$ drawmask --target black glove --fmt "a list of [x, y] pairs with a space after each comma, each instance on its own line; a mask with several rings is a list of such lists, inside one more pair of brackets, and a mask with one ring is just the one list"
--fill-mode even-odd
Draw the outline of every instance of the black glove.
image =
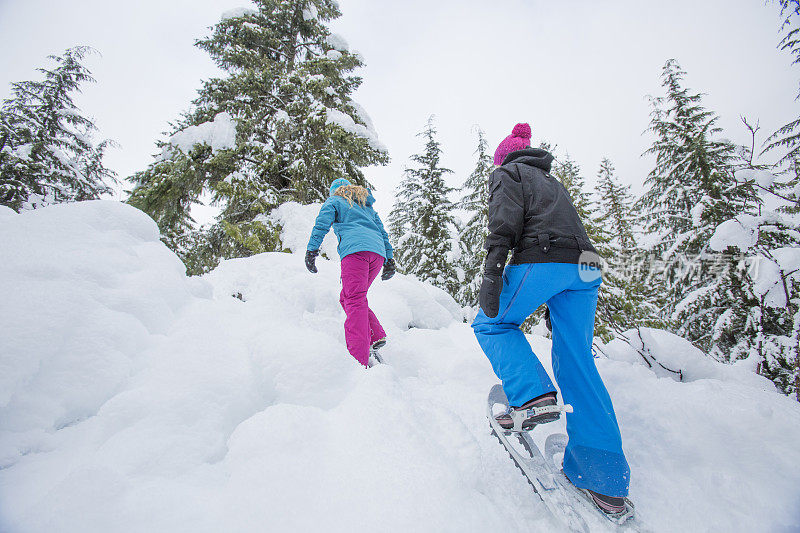
[[383, 267], [383, 271], [381, 277], [382, 280], [385, 281], [391, 278], [395, 274], [396, 270], [396, 265], [394, 259], [391, 258], [386, 260]]
[[319, 271], [315, 265], [315, 260], [319, 253], [319, 250], [307, 250], [305, 257], [305, 265], [308, 270], [312, 273], [316, 273]]
[[544, 316], [545, 320], [545, 324], [547, 328], [551, 333], [552, 331], [552, 325], [551, 320], [550, 311], [548, 306], [545, 306]]
[[494, 318], [498, 315], [500, 295], [502, 288], [502, 274], [505, 264], [508, 252], [508, 248], [497, 246], [491, 248], [488, 253], [484, 269], [484, 274], [479, 297], [480, 306], [487, 317]]
[[494, 318], [498, 315], [500, 294], [502, 286], [501, 276], [492, 276], [485, 273], [481, 286], [479, 298], [480, 306], [487, 317]]

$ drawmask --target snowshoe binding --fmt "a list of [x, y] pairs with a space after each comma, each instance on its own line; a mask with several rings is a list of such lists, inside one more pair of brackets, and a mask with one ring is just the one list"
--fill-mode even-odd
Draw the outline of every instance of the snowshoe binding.
[[533, 429], [535, 426], [559, 420], [562, 412], [573, 412], [570, 405], [558, 406], [556, 393], [552, 392], [538, 397], [525, 403], [524, 405], [518, 408], [508, 407], [506, 412], [495, 417], [500, 427], [509, 432], [527, 431]]

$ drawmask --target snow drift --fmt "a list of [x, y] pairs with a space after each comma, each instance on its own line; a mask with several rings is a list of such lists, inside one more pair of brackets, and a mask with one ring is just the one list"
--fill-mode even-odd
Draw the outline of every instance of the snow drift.
[[[443, 292], [402, 275], [374, 285], [369, 299], [391, 338], [383, 353], [388, 363], [365, 371], [347, 353], [343, 338], [337, 262], [320, 260], [318, 276], [305, 272], [300, 254], [272, 253], [226, 262], [204, 278], [187, 278], [178, 259], [159, 242], [157, 228], [147, 216], [129, 206], [111, 202], [85, 202], [16, 214], [0, 210], [0, 525], [3, 532], [204, 531], [549, 531], [553, 529], [536, 497], [489, 432], [483, 413], [487, 391], [496, 381], [457, 305]], [[642, 521], [655, 531], [791, 531], [800, 527], [800, 406], [743, 366], [725, 366], [702, 357], [663, 332], [650, 331], [654, 356], [682, 364], [691, 380], [677, 381], [653, 372], [622, 344], [608, 345], [597, 362], [615, 403], [632, 472], [631, 494]], [[300, 248], [315, 208], [293, 205], [274, 215], [288, 221], [283, 238], [289, 248]], [[532, 335], [534, 348], [549, 369], [549, 340]], [[562, 421], [550, 429], [564, 431]]]

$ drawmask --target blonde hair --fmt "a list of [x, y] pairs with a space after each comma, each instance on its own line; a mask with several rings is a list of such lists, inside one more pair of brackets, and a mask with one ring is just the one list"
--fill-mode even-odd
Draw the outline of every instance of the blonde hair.
[[368, 192], [366, 188], [356, 185], [344, 185], [339, 187], [335, 190], [334, 195], [340, 196], [349, 201], [351, 208], [354, 202], [363, 207], [366, 203]]

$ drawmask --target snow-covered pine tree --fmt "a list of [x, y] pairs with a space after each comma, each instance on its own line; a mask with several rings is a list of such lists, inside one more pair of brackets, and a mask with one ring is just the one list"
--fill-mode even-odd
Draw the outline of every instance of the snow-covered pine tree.
[[585, 180], [582, 176], [580, 166], [567, 154], [562, 158], [557, 158], [554, 163], [552, 173], [564, 186], [569, 194], [579, 216], [585, 227], [590, 240], [597, 246], [602, 246], [610, 239], [605, 230], [597, 221], [597, 209], [590, 191], [586, 190]]
[[[597, 205], [593, 200], [591, 193], [586, 190], [585, 180], [581, 175], [580, 166], [567, 154], [562, 158], [556, 159], [551, 173], [564, 185], [583, 224], [590, 239], [603, 259], [607, 261], [612, 253], [608, 248], [612, 228], [606, 226], [597, 219], [598, 215]], [[612, 308], [606, 304], [612, 293], [619, 293], [624, 292], [620, 286], [621, 280], [617, 277], [609, 276], [608, 272], [604, 272], [604, 282], [599, 291], [598, 312], [595, 327], [595, 335], [607, 340], [611, 339], [613, 331], [620, 328], [613, 321], [614, 314], [606, 310]]]
[[[645, 282], [647, 273], [641, 269], [645, 259], [636, 244], [634, 206], [635, 200], [629, 191], [631, 186], [624, 186], [617, 180], [612, 162], [604, 157], [597, 175], [595, 224], [605, 238], [596, 246], [605, 263], [598, 305], [598, 322], [607, 331], [621, 332], [634, 327], [661, 325], [653, 319], [657, 312], [652, 285]], [[604, 340], [609, 340], [609, 334]]]
[[778, 208], [779, 212], [797, 215], [800, 211], [800, 159], [793, 161], [790, 166], [783, 174], [787, 179], [773, 182], [773, 187], [770, 192], [775, 196], [786, 202]]
[[41, 81], [24, 81], [11, 83], [12, 96], [4, 101], [0, 113], [0, 203], [17, 211], [36, 208], [55, 203], [95, 199], [111, 191], [109, 186], [115, 182], [115, 173], [103, 165], [103, 156], [111, 141], [105, 140], [95, 144], [91, 136], [98, 130], [92, 120], [83, 115], [74, 102], [73, 95], [80, 92], [81, 84], [94, 81], [89, 70], [82, 64], [82, 60], [92, 50], [87, 47], [74, 47], [66, 50], [62, 55], [47, 57], [56, 63], [53, 67], [36, 69], [44, 76]]
[[[792, 65], [800, 65], [800, 0], [778, 0], [782, 21], [780, 29], [782, 36], [778, 44], [779, 50], [788, 51], [792, 58]], [[781, 149], [786, 151], [781, 158], [780, 163], [786, 165], [794, 165], [800, 158], [800, 117], [794, 119], [779, 129], [767, 140], [768, 144], [764, 151], [765, 152]], [[800, 100], [800, 89], [796, 98]]]
[[[788, 303], [785, 309], [771, 307], [771, 311], [780, 313], [777, 321], [780, 326], [779, 344], [773, 343], [774, 348], [771, 353], [763, 353], [762, 373], [770, 378], [788, 394], [793, 388], [796, 398], [800, 402], [800, 326], [800, 297], [796, 268], [779, 268], [781, 284], [786, 288], [785, 296]], [[780, 148], [786, 150], [779, 163], [787, 166], [788, 180], [773, 182], [768, 192], [786, 202], [777, 209], [780, 214], [797, 215], [800, 211], [800, 118], [796, 118], [781, 128], [768, 139], [769, 144], [764, 151], [772, 151]], [[800, 65], [800, 0], [779, 0], [783, 20], [780, 28], [783, 34], [778, 48], [790, 52], [793, 65]], [[781, 248], [780, 253], [785, 255], [787, 247], [798, 247], [797, 235], [799, 229], [789, 216], [785, 218], [780, 216], [780, 231], [776, 232], [774, 226], [768, 234], [775, 238], [780, 238], [786, 246]], [[773, 252], [767, 259], [774, 263], [778, 263]], [[787, 324], [792, 324], [791, 334], [786, 335], [789, 329]], [[759, 231], [759, 236], [764, 235], [764, 231]]]
[[[776, 182], [776, 186], [771, 188], [770, 193], [789, 203], [779, 207], [780, 211], [796, 213], [800, 211], [800, 118], [796, 118], [771, 135], [767, 140], [767, 145], [761, 153], [773, 152], [779, 149], [783, 151], [777, 167], [784, 169], [785, 173], [791, 176], [790, 180]], [[778, 0], [782, 21], [780, 31], [782, 36], [778, 46], [781, 50], [788, 51], [792, 58], [792, 65], [800, 65], [800, 0]], [[751, 164], [755, 147], [755, 135], [759, 126], [753, 127], [745, 120], [745, 125], [753, 135], [753, 143], [750, 148], [750, 160]], [[796, 98], [800, 100], [800, 88]], [[777, 172], [778, 168], [774, 167], [770, 170]]]
[[620, 250], [631, 250], [635, 248], [633, 209], [634, 199], [630, 192], [630, 186], [624, 186], [616, 179], [614, 166], [608, 158], [603, 158], [597, 176], [598, 180], [596, 191], [599, 198], [597, 202], [598, 208], [597, 222], [605, 227], [609, 236], [608, 245]]
[[728, 340], [731, 359], [752, 358], [759, 373], [769, 378], [786, 394], [794, 394], [800, 401], [800, 373], [798, 369], [800, 349], [800, 224], [773, 211], [765, 211], [758, 215], [740, 215], [720, 224], [711, 240], [712, 249], [743, 253], [739, 270], [743, 281], [741, 294], [723, 314], [719, 321], [720, 338]]
[[390, 214], [390, 227], [393, 239], [396, 243], [395, 256], [403, 272], [414, 275], [421, 280], [430, 282], [454, 296], [458, 294], [459, 282], [454, 265], [453, 237], [456, 233], [456, 222], [452, 212], [455, 205], [447, 198], [452, 189], [445, 184], [444, 176], [453, 171], [440, 166], [441, 147], [436, 138], [436, 130], [431, 116], [420, 135], [426, 141], [422, 153], [412, 155], [411, 160], [417, 165], [406, 168], [397, 192], [397, 200]]
[[[752, 146], [741, 148], [742, 167], [734, 173], [737, 181], [753, 183], [762, 198], [770, 197], [770, 201], [760, 205], [756, 215], [743, 214], [724, 222], [718, 226], [710, 241], [712, 249], [744, 254], [740, 266], [744, 292], [723, 315], [725, 319], [721, 327], [722, 336], [729, 339], [731, 359], [749, 358], [760, 373], [770, 379], [786, 394], [793, 394], [800, 401], [800, 259], [800, 227], [794, 215], [797, 211], [796, 174], [780, 170], [780, 165], [770, 166], [756, 164], [754, 160], [755, 142], [758, 126], [754, 127], [744, 120], [753, 137]], [[778, 204], [774, 211], [766, 206]]]
[[714, 138], [720, 132], [715, 114], [701, 106], [702, 95], [693, 93], [683, 87], [684, 72], [675, 59], [670, 59], [663, 68], [662, 81], [667, 96], [651, 99], [652, 107], [650, 130], [655, 136], [654, 144], [646, 153], [655, 156], [656, 162], [646, 181], [648, 188], [638, 204], [644, 214], [645, 232], [655, 241], [651, 248], [655, 258], [662, 261], [665, 303], [661, 318], [666, 323], [671, 323], [676, 331], [718, 359], [728, 360], [732, 338], [722, 338], [726, 323], [724, 313], [741, 297], [743, 282], [739, 258], [726, 253], [716, 253], [708, 248], [708, 241], [718, 224], [735, 216], [753, 211], [758, 202], [751, 183], [740, 183], [734, 178], [735, 150], [730, 142]]
[[481, 272], [487, 252], [484, 248], [485, 239], [488, 233], [488, 180], [493, 168], [493, 161], [488, 149], [488, 143], [482, 130], [476, 126], [478, 142], [475, 154], [477, 160], [474, 168], [460, 189], [464, 195], [457, 204], [455, 208], [465, 211], [469, 219], [459, 233], [460, 256], [456, 264], [464, 275], [458, 293], [458, 300], [462, 305], [474, 308], [479, 304], [479, 296], [481, 281]]
[[[130, 178], [134, 185], [130, 202], [148, 212], [158, 222], [166, 239], [187, 262], [202, 272], [222, 258], [245, 256], [279, 247], [276, 231], [264, 218], [272, 208], [287, 201], [311, 202], [325, 200], [330, 182], [341, 176], [359, 184], [366, 184], [360, 167], [388, 162], [387, 151], [378, 140], [369, 117], [351, 96], [362, 80], [352, 72], [364, 64], [359, 53], [350, 50], [345, 40], [328, 29], [327, 23], [341, 15], [336, 0], [254, 0], [257, 9], [239, 9], [224, 13], [210, 37], [197, 41], [197, 46], [208, 52], [227, 76], [204, 81], [192, 110], [174, 125], [170, 142], [159, 143], [162, 152], [148, 168]], [[222, 208], [217, 221], [202, 237], [192, 236], [191, 205], [207, 194]], [[180, 250], [180, 243], [199, 243], [199, 249]]]
[[585, 181], [581, 174], [580, 166], [567, 154], [562, 158], [557, 158], [554, 162], [552, 170], [552, 175], [558, 179], [567, 190], [578, 213], [585, 225], [587, 220], [591, 219], [591, 194], [585, 190]]

